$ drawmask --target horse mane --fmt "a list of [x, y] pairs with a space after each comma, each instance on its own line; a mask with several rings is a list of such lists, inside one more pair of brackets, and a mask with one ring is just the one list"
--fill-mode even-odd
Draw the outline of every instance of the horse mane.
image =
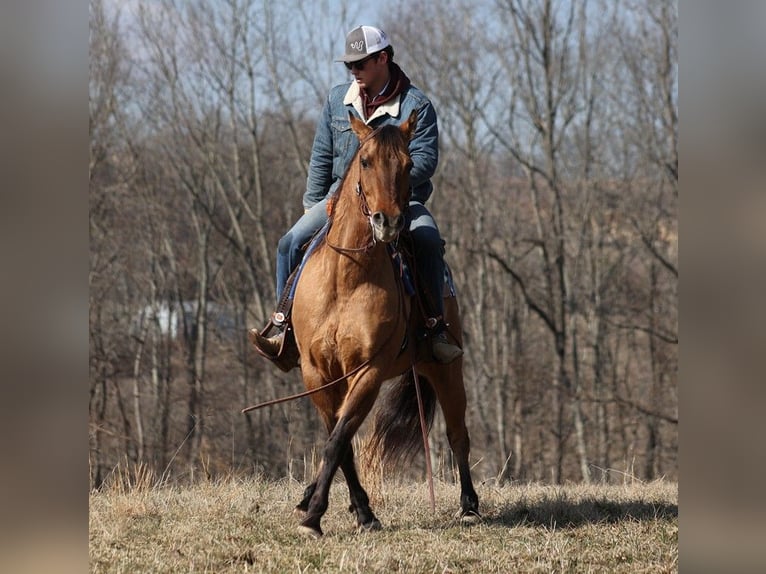
[[404, 139], [404, 135], [401, 131], [398, 126], [392, 124], [388, 124], [380, 127], [380, 132], [377, 132], [377, 139], [382, 145], [390, 147], [402, 142]]

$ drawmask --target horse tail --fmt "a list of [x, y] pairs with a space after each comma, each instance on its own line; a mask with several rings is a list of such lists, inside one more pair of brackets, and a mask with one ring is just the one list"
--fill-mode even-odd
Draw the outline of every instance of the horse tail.
[[[423, 444], [416, 388], [413, 373], [411, 368], [394, 382], [378, 403], [372, 429], [372, 434], [367, 444], [366, 463], [371, 466], [378, 463], [384, 467], [389, 465], [393, 467], [411, 461]], [[430, 431], [433, 421], [437, 401], [434, 390], [429, 382], [420, 376], [420, 387], [426, 428]]]

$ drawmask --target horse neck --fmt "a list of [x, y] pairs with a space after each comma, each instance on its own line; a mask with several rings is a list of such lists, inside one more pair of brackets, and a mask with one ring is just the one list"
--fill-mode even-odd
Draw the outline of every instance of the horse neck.
[[[334, 283], [339, 292], [352, 294], [357, 287], [370, 282], [380, 284], [393, 278], [390, 259], [385, 243], [373, 243], [369, 222], [361, 211], [361, 203], [354, 189], [341, 190], [338, 193], [347, 192], [347, 196], [338, 195], [339, 204], [335, 206], [333, 220], [326, 239], [334, 248], [323, 250], [326, 274], [334, 278]], [[350, 187], [355, 187], [355, 183]]]

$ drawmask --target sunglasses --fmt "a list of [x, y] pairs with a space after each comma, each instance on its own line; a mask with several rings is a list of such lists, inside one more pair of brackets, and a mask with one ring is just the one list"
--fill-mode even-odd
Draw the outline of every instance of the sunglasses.
[[345, 62], [345, 67], [349, 70], [356, 69], [362, 71], [365, 67], [367, 62], [374, 58], [376, 60], [379, 54], [373, 54], [361, 60], [354, 62]]

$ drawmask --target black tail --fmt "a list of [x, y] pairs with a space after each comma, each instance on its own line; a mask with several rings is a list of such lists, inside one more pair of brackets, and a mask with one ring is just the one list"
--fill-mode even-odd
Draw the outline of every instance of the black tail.
[[[367, 459], [369, 463], [379, 462], [386, 467], [391, 467], [411, 461], [416, 453], [423, 448], [423, 443], [415, 382], [412, 371], [409, 370], [394, 382], [378, 403], [374, 420], [372, 434], [368, 444]], [[433, 388], [423, 377], [419, 377], [426, 428], [430, 431], [435, 413], [436, 399]]]

